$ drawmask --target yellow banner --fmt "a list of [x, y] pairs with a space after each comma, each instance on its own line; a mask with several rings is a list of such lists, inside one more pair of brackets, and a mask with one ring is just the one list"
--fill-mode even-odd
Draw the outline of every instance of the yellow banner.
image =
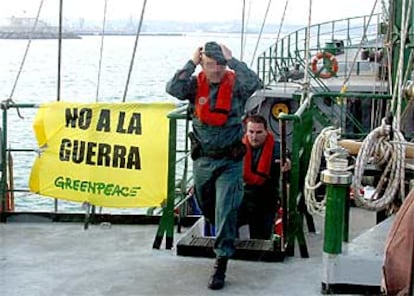
[[42, 105], [34, 119], [34, 131], [41, 151], [32, 168], [29, 185], [31, 191], [43, 195], [66, 200], [81, 202], [88, 202], [95, 205], [107, 207], [143, 207], [160, 206], [167, 197], [167, 182], [169, 126], [167, 113], [174, 109], [175, 105], [171, 103], [126, 103], [112, 104], [104, 103], [86, 104], [55, 102]]

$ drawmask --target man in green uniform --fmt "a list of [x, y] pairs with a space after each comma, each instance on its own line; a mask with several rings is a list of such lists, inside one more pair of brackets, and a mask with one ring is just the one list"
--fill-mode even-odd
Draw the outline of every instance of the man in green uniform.
[[[234, 58], [230, 49], [223, 45], [213, 42], [208, 42], [203, 46], [198, 47], [195, 51], [191, 60], [186, 63], [183, 69], [179, 70], [167, 84], [166, 91], [177, 99], [189, 101], [189, 108], [193, 124], [193, 132], [191, 133], [194, 183], [196, 198], [207, 221], [215, 225], [216, 237], [214, 248], [216, 259], [214, 266], [214, 271], [208, 283], [209, 289], [221, 289], [224, 285], [228, 258], [232, 256], [235, 250], [234, 243], [237, 233], [237, 212], [243, 196], [242, 161], [246, 148], [242, 142], [243, 132], [242, 118], [246, 101], [260, 86], [260, 81], [257, 75], [242, 62]], [[193, 75], [197, 65], [201, 65], [201, 72], [197, 75]]]

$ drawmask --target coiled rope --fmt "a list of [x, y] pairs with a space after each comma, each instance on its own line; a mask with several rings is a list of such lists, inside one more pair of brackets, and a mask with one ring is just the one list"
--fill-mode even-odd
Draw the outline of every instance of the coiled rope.
[[[404, 138], [402, 134], [398, 129], [392, 128], [390, 124], [387, 125], [384, 118], [381, 126], [373, 130], [364, 140], [357, 156], [354, 172], [354, 178], [351, 187], [354, 192], [356, 205], [360, 206], [369, 210], [373, 210], [377, 211], [385, 209], [393, 200], [399, 189], [401, 196], [405, 196], [404, 187], [400, 185], [404, 183], [404, 173], [405, 153]], [[380, 179], [373, 194], [370, 199], [365, 199], [361, 192], [363, 174], [368, 163], [382, 167], [385, 165]], [[391, 141], [391, 137], [396, 141]]]
[[[395, 119], [392, 124], [388, 124], [383, 118], [380, 126], [370, 132], [364, 140], [357, 156], [354, 171], [354, 177], [351, 187], [354, 193], [356, 205], [366, 209], [378, 211], [387, 208], [393, 201], [398, 192], [402, 200], [405, 196], [405, 148], [406, 142], [400, 130], [402, 95], [402, 86], [405, 82], [403, 79], [402, 62], [403, 58], [400, 58], [397, 69], [397, 83], [395, 89], [391, 91], [393, 95], [391, 110], [395, 110]], [[305, 180], [305, 199], [309, 213], [324, 214], [325, 206], [325, 199], [319, 201], [316, 199], [315, 190], [322, 185], [322, 181], [316, 184], [320, 167], [323, 148], [327, 151], [334, 149], [334, 144], [333, 140], [338, 139], [332, 127], [328, 127], [322, 131], [316, 139], [312, 149], [309, 167]], [[381, 168], [382, 172], [381, 176], [373, 194], [369, 199], [365, 199], [361, 193], [362, 185], [362, 181], [365, 169], [368, 163]], [[403, 50], [407, 33], [407, 21], [404, 12], [401, 22], [402, 31], [400, 57], [403, 57]], [[410, 1], [408, 11], [411, 11], [412, 1]], [[404, 78], [407, 79], [407, 71]], [[404, 0], [403, 7], [406, 7]], [[345, 87], [347, 80], [344, 81]]]
[[[312, 148], [309, 164], [308, 170], [305, 179], [305, 184], [304, 195], [307, 208], [310, 214], [316, 214], [323, 216], [325, 212], [325, 205], [326, 203], [325, 198], [319, 201], [317, 200], [315, 190], [324, 184], [320, 181], [316, 183], [318, 179], [322, 158], [325, 151], [335, 151], [338, 147], [337, 141], [339, 137], [340, 129], [336, 129], [333, 127], [325, 127], [317, 137]], [[332, 162], [333, 158], [339, 156], [335, 153], [328, 157], [328, 161]], [[341, 167], [340, 169], [346, 169]]]
[[[405, 0], [403, 0], [402, 6], [403, 10], [401, 20], [401, 43], [399, 55], [400, 56], [396, 72], [396, 82], [394, 87], [391, 91], [393, 95], [391, 102], [391, 109], [395, 115], [393, 122], [389, 125], [383, 118], [381, 126], [373, 130], [364, 140], [358, 154], [355, 166], [354, 179], [351, 187], [353, 188], [356, 200], [356, 204], [370, 210], [376, 211], [385, 209], [394, 199], [398, 192], [403, 201], [405, 194], [405, 140], [400, 130], [403, 93], [403, 85], [407, 83], [408, 71], [403, 74], [403, 58], [408, 28], [409, 18], [412, 6], [412, 0], [410, 0], [407, 7]], [[374, 192], [369, 200], [363, 198], [360, 192], [363, 173], [368, 161], [374, 165], [378, 165], [384, 168], [380, 179], [376, 187]], [[412, 58], [410, 54], [409, 61]]]

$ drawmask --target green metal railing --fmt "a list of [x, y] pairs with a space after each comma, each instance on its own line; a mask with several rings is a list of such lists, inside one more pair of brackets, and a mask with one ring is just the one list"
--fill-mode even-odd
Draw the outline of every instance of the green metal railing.
[[306, 246], [303, 229], [303, 215], [298, 210], [299, 199], [303, 198], [303, 186], [310, 161], [310, 157], [314, 141], [320, 130], [314, 128], [317, 122], [323, 127], [330, 126], [334, 126], [342, 129], [342, 136], [361, 139], [369, 133], [370, 129], [361, 122], [363, 118], [355, 119], [356, 127], [361, 128], [357, 133], [350, 131], [346, 132], [347, 127], [340, 121], [334, 121], [337, 116], [348, 118], [351, 112], [345, 108], [341, 108], [342, 115], [335, 112], [328, 116], [320, 110], [317, 103], [318, 99], [332, 100], [331, 109], [336, 107], [344, 101], [339, 98], [356, 100], [383, 101], [389, 101], [392, 97], [387, 94], [357, 93], [323, 92], [319, 92], [307, 97], [302, 103], [294, 114], [287, 114], [281, 113], [279, 116], [280, 126], [284, 126], [290, 121], [293, 125], [293, 130], [291, 138], [291, 168], [289, 176], [290, 183], [289, 192], [286, 202], [288, 210], [286, 225], [287, 255], [293, 255], [295, 240], [297, 240], [301, 250], [306, 248]]
[[8, 111], [11, 109], [17, 110], [29, 108], [37, 108], [37, 104], [10, 104], [10, 101], [6, 101], [1, 103], [2, 113], [1, 143], [0, 151], [1, 149], [1, 160], [0, 167], [1, 171], [0, 188], [0, 205], [3, 212], [7, 212], [6, 199], [9, 194], [14, 194], [14, 192], [29, 192], [28, 188], [10, 188], [8, 184], [9, 173], [8, 170], [10, 164], [8, 154], [23, 152], [35, 152], [35, 149], [20, 148], [16, 148], [8, 147]]
[[[283, 68], [290, 68], [298, 64], [304, 67], [306, 60], [310, 60], [312, 56], [318, 52], [326, 49], [335, 50], [339, 50], [340, 48], [334, 47], [336, 42], [343, 42], [343, 49], [345, 52], [356, 51], [360, 46], [369, 47], [382, 47], [382, 42], [376, 42], [381, 22], [381, 14], [374, 14], [372, 17], [368, 16], [362, 16], [331, 21], [313, 25], [308, 29], [307, 27], [297, 30], [283, 37], [270, 47], [258, 57], [257, 71], [265, 86], [272, 86], [283, 75]], [[336, 75], [347, 75], [349, 70], [348, 62], [352, 61], [353, 57], [346, 57], [345, 61], [340, 66], [340, 72]], [[305, 56], [306, 50], [306, 42], [308, 34], [308, 30], [310, 30], [310, 41], [309, 56]], [[310, 76], [323, 86], [323, 81], [316, 78], [309, 69]]]
[[[187, 197], [186, 193], [191, 181], [191, 176], [189, 173], [189, 142], [187, 138], [189, 127], [189, 122], [187, 119], [187, 106], [177, 107], [169, 116], [169, 127], [170, 131], [169, 142], [168, 189], [165, 206], [161, 208], [159, 213], [155, 212], [155, 209], [148, 209], [148, 214], [159, 214], [166, 210], [170, 212]], [[39, 106], [36, 104], [13, 104], [7, 101], [2, 104], [2, 117], [0, 157], [0, 168], [1, 172], [0, 187], [0, 203], [1, 207], [0, 215], [8, 212], [6, 208], [6, 198], [8, 194], [19, 193], [19, 195], [33, 195], [29, 190], [28, 185], [10, 188], [9, 184], [9, 174], [8, 170], [10, 163], [8, 157], [9, 152], [16, 161], [24, 154], [32, 153], [34, 160], [38, 151], [34, 142], [32, 148], [21, 147], [24, 145], [29, 145], [26, 140], [19, 139], [19, 134], [12, 134], [13, 141], [8, 141], [10, 124], [16, 125], [16, 122], [10, 122], [9, 112], [14, 112], [21, 109], [33, 109], [33, 114]], [[49, 213], [65, 213], [58, 206], [57, 200], [55, 200], [54, 209], [50, 209]], [[180, 207], [181, 215], [186, 215], [186, 211], [185, 207]], [[20, 196], [17, 196], [16, 201], [19, 202]], [[29, 172], [27, 172], [27, 177], [29, 176]], [[2, 217], [2, 221], [6, 220]]]
[[184, 149], [182, 152], [186, 155], [181, 159], [185, 160], [183, 177], [180, 182], [181, 183], [178, 198], [178, 204], [184, 199], [188, 183], [188, 149], [189, 145], [187, 135], [189, 126], [187, 116], [187, 107], [184, 106], [169, 113], [168, 117], [169, 119], [169, 129], [170, 133], [169, 146], [168, 184], [167, 202], [163, 210], [163, 212], [155, 238], [153, 245], [153, 248], [159, 249], [161, 245], [164, 234], [166, 239], [166, 249], [171, 249], [173, 245], [174, 221], [175, 202], [177, 201], [176, 184], [176, 171], [177, 123], [178, 120], [185, 120], [185, 131], [184, 135], [185, 139]]

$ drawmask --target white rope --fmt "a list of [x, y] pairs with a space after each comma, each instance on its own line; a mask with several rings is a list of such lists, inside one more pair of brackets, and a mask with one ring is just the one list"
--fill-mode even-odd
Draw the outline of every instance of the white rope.
[[[364, 208], [377, 211], [385, 209], [394, 199], [398, 191], [403, 195], [404, 193], [404, 171], [405, 153], [404, 138], [401, 132], [396, 129], [392, 129], [390, 125], [383, 120], [383, 124], [372, 131], [364, 140], [357, 156], [354, 173], [354, 178], [351, 187], [354, 193], [356, 204]], [[363, 173], [368, 163], [379, 166], [384, 169], [373, 194], [369, 200], [364, 198], [361, 194]], [[395, 141], [390, 141], [391, 131]]]
[[[339, 137], [340, 129], [334, 129], [334, 127], [325, 127], [321, 132], [316, 138], [314, 144], [312, 148], [308, 170], [305, 179], [305, 184], [304, 195], [307, 208], [310, 214], [317, 214], [323, 216], [325, 211], [325, 206], [326, 202], [324, 197], [320, 202], [316, 197], [315, 190], [321, 186], [322, 182], [317, 182], [322, 158], [324, 151], [331, 151], [338, 147], [337, 141]], [[340, 167], [333, 167], [331, 168], [336, 170]]]

